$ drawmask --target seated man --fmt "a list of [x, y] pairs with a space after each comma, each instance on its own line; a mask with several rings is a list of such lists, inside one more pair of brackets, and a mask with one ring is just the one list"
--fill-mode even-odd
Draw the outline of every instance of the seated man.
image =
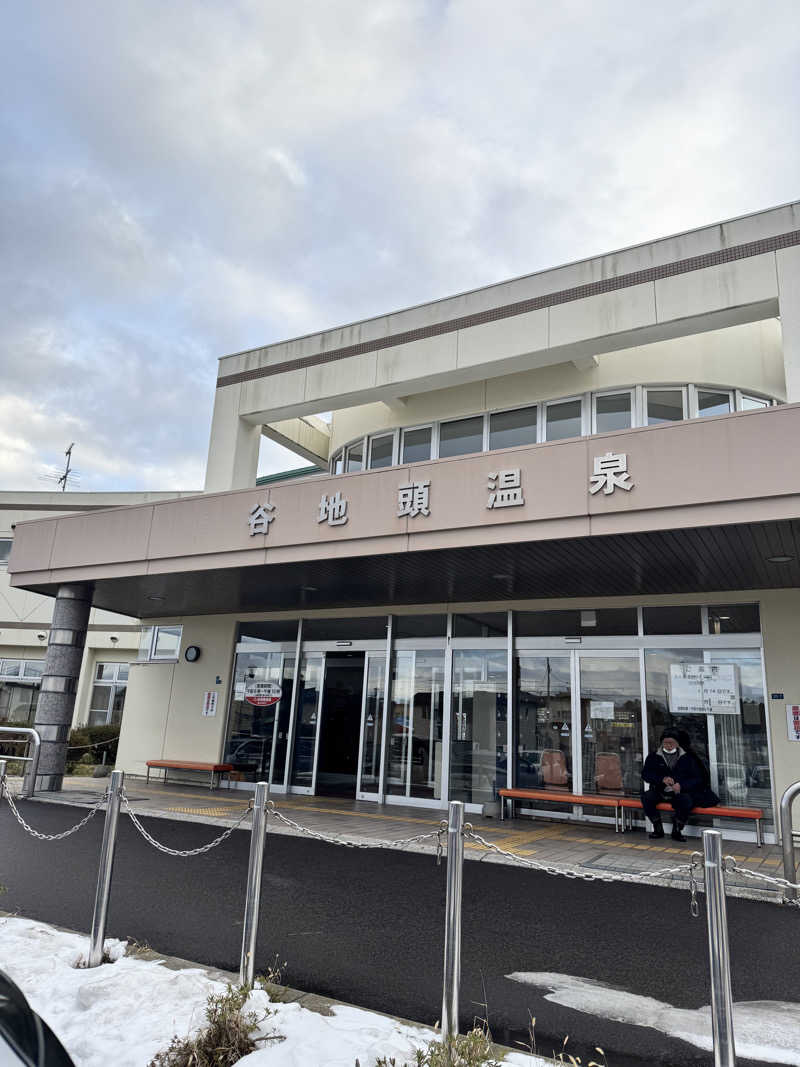
[[663, 823], [657, 805], [662, 802], [671, 803], [675, 813], [671, 837], [679, 842], [687, 840], [682, 831], [694, 806], [712, 806], [719, 801], [707, 786], [700, 762], [694, 755], [680, 746], [678, 732], [668, 728], [662, 734], [660, 747], [646, 758], [642, 774], [643, 780], [649, 787], [642, 795], [642, 805], [647, 816], [653, 824], [653, 832], [648, 836], [655, 839], [664, 837]]

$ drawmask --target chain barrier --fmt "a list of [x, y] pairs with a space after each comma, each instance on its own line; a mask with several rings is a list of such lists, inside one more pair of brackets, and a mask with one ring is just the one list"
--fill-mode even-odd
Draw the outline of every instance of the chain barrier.
[[[792, 889], [800, 892], [800, 884], [791, 882], [787, 879], [769, 875], [743, 867], [739, 866], [732, 854], [724, 857], [723, 863], [726, 873], [734, 873], [751, 880], [765, 882], [783, 889]], [[783, 903], [789, 906], [800, 907], [800, 899], [783, 899]]]
[[595, 872], [570, 870], [528, 859], [506, 850], [477, 834], [471, 823], [465, 823], [463, 832], [466, 839], [473, 841], [487, 850], [487, 854], [492, 853], [502, 856], [520, 865], [554, 876], [560, 876], [568, 879], [610, 883], [623, 882], [639, 884], [651, 879], [663, 878], [679, 874], [688, 874], [692, 896], [691, 913], [695, 918], [699, 913], [696, 899], [697, 883], [694, 872], [699, 863], [699, 853], [693, 853], [690, 863], [673, 867], [637, 873], [617, 872]]
[[273, 801], [268, 801], [267, 806], [268, 813], [282, 823], [300, 833], [326, 843], [359, 849], [386, 848], [401, 848], [430, 839], [437, 838], [436, 864], [440, 866], [443, 847], [442, 839], [447, 830], [447, 820], [442, 820], [438, 829], [403, 839], [394, 840], [384, 839], [376, 839], [368, 841], [360, 841], [344, 838], [338, 835], [327, 835], [304, 826], [287, 817], [276, 808]]
[[9, 806], [14, 816], [22, 828], [36, 839], [44, 841], [58, 841], [69, 837], [84, 827], [94, 816], [107, 800], [109, 795], [108, 790], [103, 794], [89, 811], [86, 816], [72, 827], [59, 833], [53, 834], [46, 834], [36, 830], [28, 824], [17, 808], [13, 795], [8, 785], [8, 781], [5, 776], [2, 781], [3, 789], [3, 796], [8, 800]]
[[245, 809], [235, 823], [211, 841], [206, 844], [192, 849], [182, 850], [170, 848], [158, 841], [146, 830], [133, 810], [125, 791], [122, 790], [122, 802], [135, 827], [144, 839], [160, 852], [171, 856], [184, 858], [207, 853], [228, 839], [233, 833], [249, 815], [252, 809], [252, 803]]

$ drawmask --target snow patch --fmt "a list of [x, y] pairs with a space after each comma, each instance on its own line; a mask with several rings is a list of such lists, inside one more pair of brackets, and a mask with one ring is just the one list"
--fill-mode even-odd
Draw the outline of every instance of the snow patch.
[[[166, 1048], [175, 1034], [183, 1037], [204, 1025], [206, 997], [224, 991], [224, 985], [199, 969], [171, 970], [158, 961], [124, 956], [125, 943], [107, 940], [106, 947], [116, 962], [91, 969], [76, 969], [77, 960], [86, 955], [88, 938], [22, 918], [0, 918], [0, 967], [19, 985], [34, 1009], [46, 1020], [79, 1067], [146, 1067], [158, 1051]], [[264, 1046], [239, 1062], [247, 1067], [352, 1067], [358, 1057], [363, 1067], [372, 1067], [379, 1056], [396, 1057], [398, 1063], [413, 1062], [415, 1049], [423, 1047], [436, 1036], [431, 1030], [403, 1025], [388, 1018], [358, 1008], [335, 1007], [331, 1016], [322, 1016], [295, 1003], [271, 1003], [265, 991], [255, 990], [245, 1006], [261, 1019], [268, 1008], [271, 1013], [262, 1023], [260, 1035], [279, 1034], [284, 1039]], [[510, 1067], [546, 1067], [545, 1060], [515, 1053], [503, 1061]]]
[[[706, 1050], [712, 1050], [712, 1034], [710, 1006], [694, 1009], [681, 1009], [655, 999], [614, 988], [590, 979], [550, 972], [515, 972], [505, 976], [514, 981], [550, 990], [543, 998], [555, 1003], [616, 1022], [652, 1028]], [[774, 1001], [737, 1002], [734, 1006], [734, 1024], [736, 1051], [739, 1057], [795, 1066], [800, 1062], [800, 1004]]]

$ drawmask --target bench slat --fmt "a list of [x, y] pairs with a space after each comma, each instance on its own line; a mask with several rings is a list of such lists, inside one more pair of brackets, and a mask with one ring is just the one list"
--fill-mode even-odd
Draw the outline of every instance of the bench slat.
[[192, 761], [166, 760], [147, 760], [145, 766], [157, 768], [199, 770], [209, 772], [233, 771], [233, 765], [225, 763], [208, 763]]
[[581, 804], [617, 807], [621, 797], [592, 794], [579, 795], [570, 793], [560, 793], [555, 791], [500, 788], [497, 793], [501, 797], [509, 797], [513, 799], [525, 799], [560, 802], [574, 804]]

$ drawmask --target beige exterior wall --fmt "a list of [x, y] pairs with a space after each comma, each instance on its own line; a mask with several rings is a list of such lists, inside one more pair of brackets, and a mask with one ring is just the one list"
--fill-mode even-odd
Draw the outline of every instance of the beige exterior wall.
[[583, 368], [568, 362], [411, 396], [393, 404], [375, 403], [333, 411], [331, 425], [331, 452], [355, 438], [378, 431], [543, 401], [589, 392], [642, 384], [693, 384], [735, 387], [785, 401], [786, 395], [780, 323], [775, 318], [626, 349], [598, 356], [596, 365]]
[[[231, 686], [231, 673], [236, 621], [235, 616], [202, 616], [167, 621], [183, 623], [183, 631], [179, 660], [169, 663], [132, 664], [116, 766], [130, 773], [145, 774], [147, 760], [161, 758], [190, 759], [206, 762], [218, 761], [222, 750], [228, 698]], [[218, 694], [217, 714], [213, 717], [204, 717], [202, 713], [204, 693], [213, 690]], [[182, 651], [189, 645], [197, 645], [201, 650], [201, 657], [196, 663], [186, 663]]]

